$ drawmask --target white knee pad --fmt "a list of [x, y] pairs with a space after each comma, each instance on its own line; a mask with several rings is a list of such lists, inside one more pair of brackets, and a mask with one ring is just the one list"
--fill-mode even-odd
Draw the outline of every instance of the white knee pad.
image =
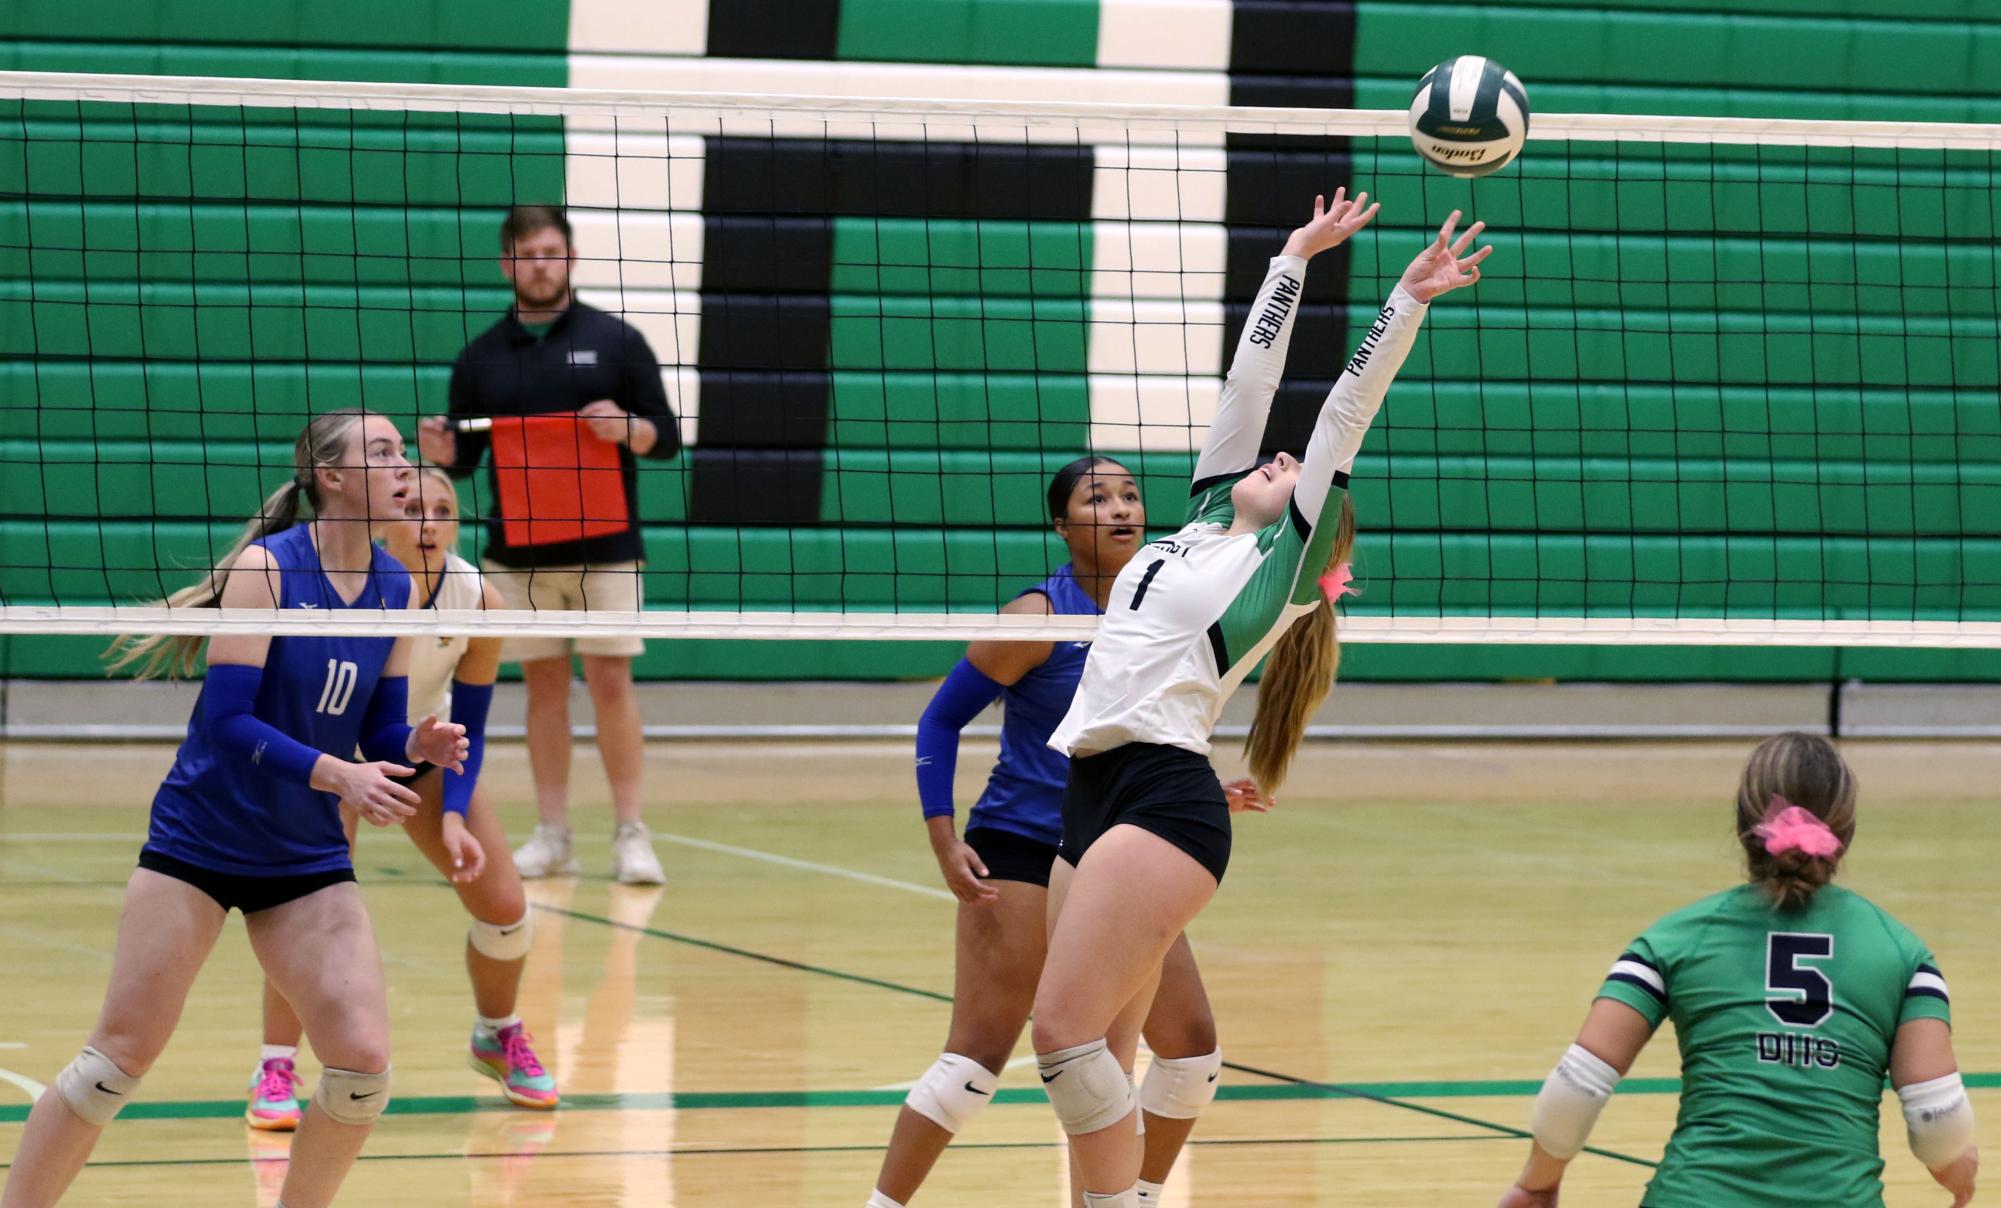
[[1204, 1055], [1181, 1058], [1154, 1057], [1141, 1085], [1140, 1102], [1144, 1111], [1158, 1117], [1173, 1119], [1195, 1119], [1215, 1098], [1222, 1064], [1221, 1053], [1219, 1049]]
[[101, 1127], [110, 1123], [128, 1102], [140, 1084], [140, 1078], [127, 1074], [102, 1053], [86, 1045], [78, 1055], [57, 1074], [56, 1087], [66, 1103], [78, 1117], [93, 1125]]
[[1067, 1135], [1087, 1134], [1108, 1127], [1133, 1110], [1135, 1095], [1127, 1073], [1109, 1052], [1103, 1038], [1089, 1043], [1037, 1055], [1038, 1067], [1043, 1086]]
[[926, 1072], [909, 1093], [905, 1101], [906, 1106], [954, 1135], [974, 1118], [990, 1101], [999, 1081], [997, 1076], [972, 1059], [956, 1054], [944, 1053]]
[[369, 1074], [327, 1066], [323, 1071], [313, 1099], [325, 1114], [339, 1123], [351, 1125], [372, 1125], [381, 1115], [389, 1102], [391, 1074], [388, 1068], [379, 1073]]
[[504, 925], [488, 923], [475, 919], [469, 927], [468, 938], [473, 948], [482, 955], [497, 961], [515, 961], [525, 958], [531, 948], [533, 935], [533, 912], [531, 907], [516, 923]]

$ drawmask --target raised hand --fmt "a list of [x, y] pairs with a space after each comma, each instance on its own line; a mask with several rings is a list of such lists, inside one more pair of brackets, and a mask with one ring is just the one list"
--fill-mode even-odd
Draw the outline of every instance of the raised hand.
[[629, 444], [631, 439], [631, 414], [610, 399], [600, 399], [587, 404], [578, 412], [597, 439], [614, 444]]
[[463, 759], [469, 752], [469, 743], [465, 736], [465, 727], [454, 723], [440, 722], [435, 715], [428, 715], [413, 728], [406, 746], [406, 753], [410, 759], [430, 762], [438, 766], [463, 773]]
[[1481, 277], [1477, 266], [1494, 250], [1492, 245], [1483, 246], [1468, 257], [1467, 251], [1484, 228], [1484, 222], [1476, 222], [1454, 241], [1453, 233], [1462, 214], [1455, 209], [1441, 227], [1438, 236], [1410, 263], [1399, 283], [1414, 299], [1426, 303], [1441, 295], [1475, 283]]
[[431, 416], [420, 421], [418, 431], [418, 441], [421, 454], [431, 463], [442, 466], [453, 466], [456, 461], [456, 434], [445, 416]]
[[1379, 204], [1369, 204], [1366, 191], [1349, 200], [1343, 187], [1337, 190], [1330, 205], [1322, 195], [1316, 195], [1313, 218], [1292, 233], [1284, 247], [1283, 254], [1309, 258], [1337, 246], [1369, 224], [1379, 211]]

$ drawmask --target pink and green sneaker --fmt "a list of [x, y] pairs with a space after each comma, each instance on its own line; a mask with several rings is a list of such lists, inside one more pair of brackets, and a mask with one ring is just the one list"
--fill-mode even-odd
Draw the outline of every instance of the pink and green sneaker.
[[296, 1130], [302, 1121], [303, 1111], [296, 1095], [302, 1083], [295, 1071], [293, 1059], [273, 1058], [262, 1062], [251, 1080], [249, 1101], [245, 1114], [246, 1123], [253, 1129], [275, 1132], [288, 1132]]
[[532, 1048], [523, 1024], [516, 1023], [494, 1033], [476, 1025], [471, 1038], [469, 1063], [474, 1070], [499, 1082], [506, 1098], [514, 1104], [525, 1108], [546, 1110], [558, 1106], [559, 1096], [553, 1077], [545, 1069]]

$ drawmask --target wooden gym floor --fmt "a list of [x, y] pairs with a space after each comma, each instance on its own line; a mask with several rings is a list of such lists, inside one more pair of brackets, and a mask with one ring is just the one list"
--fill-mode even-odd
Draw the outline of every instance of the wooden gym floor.
[[[344, 1202], [371, 1205], [859, 1205], [867, 1196], [902, 1090], [935, 1056], [947, 1022], [952, 916], [918, 825], [904, 745], [656, 745], [649, 770], [650, 813], [671, 881], [662, 891], [614, 887], [603, 878], [609, 817], [590, 751], [579, 752], [576, 820], [589, 876], [535, 886], [540, 916], [521, 1009], [569, 1098], [556, 1115], [511, 1110], [463, 1065], [470, 1007], [460, 962], [464, 919], [449, 891], [396, 833], [368, 832], [359, 865], [389, 971], [398, 1099], [348, 1182]], [[1731, 881], [1736, 869], [1726, 805], [1744, 745], [1347, 745], [1310, 748], [1275, 814], [1241, 819], [1230, 878], [1194, 933], [1233, 1068], [1176, 1174], [1170, 1204], [1490, 1205], [1516, 1170], [1532, 1097], [1620, 946], [1661, 913]], [[0, 746], [0, 1159], [14, 1152], [29, 1096], [75, 1052], [100, 1000], [120, 898], [168, 747]], [[1865, 784], [1862, 833], [1845, 882], [1879, 900], [1933, 945], [1954, 990], [1960, 1055], [1985, 1120], [2001, 1120], [2001, 941], [1995, 928], [2001, 837], [1990, 803], [2001, 747], [1873, 743], [1849, 750]], [[287, 1145], [242, 1127], [242, 1092], [257, 1047], [257, 971], [234, 920], [194, 992], [178, 1036], [65, 1202], [81, 1205], [271, 1204]], [[1055, 1205], [1065, 1184], [1060, 1136], [1021, 1059], [995, 1104], [945, 1157], [919, 1205]], [[1674, 1048], [1665, 1035], [1645, 1055], [1566, 1183], [1566, 1205], [1633, 1205], [1673, 1121]], [[523, 750], [500, 747], [486, 773], [517, 836], [531, 821]], [[1906, 1150], [1894, 1109], [1884, 1116], [1890, 1204], [1938, 1199]], [[969, 742], [961, 765], [961, 800], [981, 781], [992, 747]]]

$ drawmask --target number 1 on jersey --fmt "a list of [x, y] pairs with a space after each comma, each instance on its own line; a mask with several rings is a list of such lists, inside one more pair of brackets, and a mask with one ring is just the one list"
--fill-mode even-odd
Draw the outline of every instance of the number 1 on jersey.
[[1164, 559], [1153, 561], [1137, 585], [1129, 606], [1130, 610], [1138, 611], [1153, 579], [1164, 564]]
[[351, 699], [358, 681], [358, 666], [354, 662], [331, 659], [327, 659], [327, 678], [316, 707], [316, 712], [336, 716], [343, 714]]

